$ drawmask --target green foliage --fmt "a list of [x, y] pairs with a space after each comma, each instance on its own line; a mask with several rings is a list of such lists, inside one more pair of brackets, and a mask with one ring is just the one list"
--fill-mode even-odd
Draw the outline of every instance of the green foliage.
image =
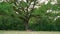
[[0, 15], [10, 15], [12, 13], [13, 9], [12, 8], [12, 4], [7, 3], [3, 2], [4, 3], [0, 3]]
[[16, 13], [14, 12], [12, 4], [6, 3], [7, 2], [4, 2], [0, 3], [0, 30], [25, 30], [24, 24], [22, 20], [18, 18], [16, 17], [18, 17]]
[[[60, 28], [59, 30], [60, 27], [58, 26], [60, 26], [59, 22], [60, 24], [60, 22], [57, 18], [57, 21], [55, 21], [53, 20], [57, 17], [55, 16], [58, 16], [60, 13], [52, 13], [55, 11], [56, 12], [60, 12], [58, 10], [58, 6], [56, 5], [51, 5], [49, 2], [47, 5], [43, 5], [39, 8], [34, 10], [35, 11], [31, 14], [35, 15], [39, 15], [41, 17], [37, 19], [37, 18], [30, 19], [32, 20], [29, 24], [31, 30], [36, 31], [60, 31]], [[52, 10], [52, 12], [47, 13], [47, 10]], [[35, 19], [36, 19], [36, 20], [35, 21]], [[55, 24], [55, 22], [56, 22], [56, 23]]]
[[[51, 5], [50, 2], [46, 5], [45, 4], [40, 5], [41, 7], [38, 8], [33, 10], [31, 14], [33, 16], [29, 17], [30, 14], [29, 14], [30, 12], [27, 13], [28, 10], [27, 10], [29, 5], [28, 5], [29, 3], [23, 1], [20, 1], [20, 4], [17, 5], [17, 6], [15, 5], [15, 7], [13, 7], [14, 4], [13, 4], [13, 2], [15, 3], [15, 2], [17, 2], [17, 0], [15, 1], [13, 0], [11, 1], [11, 3], [4, 2], [0, 3], [0, 30], [25, 30], [25, 20], [27, 20], [28, 22], [29, 29], [33, 30], [33, 31], [60, 31], [60, 27], [59, 26], [60, 26], [60, 19], [58, 19], [54, 21], [55, 18], [60, 15], [60, 13], [53, 13], [55, 11], [55, 12], [60, 12], [58, 9], [58, 6], [57, 5]], [[52, 10], [52, 12], [47, 13], [47, 10]], [[30, 2], [33, 2], [34, 0], [29, 0]], [[25, 8], [27, 7], [27, 9], [25, 10]], [[16, 12], [18, 12], [18, 14]], [[26, 14], [28, 14], [27, 16]], [[25, 17], [27, 17], [26, 19]], [[24, 20], [22, 18], [24, 18]], [[29, 20], [27, 20], [29, 18]], [[35, 0], [35, 1], [37, 1]], [[18, 6], [18, 5], [20, 5]], [[15, 10], [16, 10], [16, 11]], [[26, 11], [26, 12], [25, 11]]]
[[24, 30], [24, 26], [23, 21], [17, 18], [15, 18], [8, 16], [1, 16], [0, 19], [0, 30]]
[[[50, 19], [47, 17], [42, 18], [44, 17], [40, 18], [40, 20], [39, 21], [35, 23], [35, 22], [31, 24], [30, 25], [30, 29], [34, 31], [58, 31], [58, 28], [57, 27], [59, 27], [59, 25], [56, 27], [56, 23], [54, 22], [52, 22], [54, 21]], [[58, 24], [59, 23], [57, 23], [57, 24]]]
[[57, 0], [58, 4], [60, 4], [60, 0]]
[[60, 31], [60, 26], [59, 28], [60, 24], [60, 16], [55, 22], [55, 24], [57, 31]]

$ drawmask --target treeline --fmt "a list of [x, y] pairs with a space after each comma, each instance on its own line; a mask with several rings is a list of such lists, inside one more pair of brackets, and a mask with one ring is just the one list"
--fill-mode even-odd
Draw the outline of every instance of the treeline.
[[[27, 6], [28, 1], [26, 4], [26, 2], [22, 2], [21, 0], [21, 5], [17, 6], [16, 4], [16, 0], [14, 3], [4, 2], [0, 3], [0, 30], [21, 30], [19, 31], [24, 30], [22, 31], [26, 30], [39, 31], [60, 31], [60, 13], [59, 6], [57, 5], [51, 5], [49, 1], [49, 3], [45, 5], [46, 4], [42, 4], [39, 6], [42, 6], [38, 8], [34, 8], [34, 6], [33, 7], [32, 9], [31, 7], [32, 11], [31, 9], [29, 13], [29, 10], [27, 10], [29, 5]], [[26, 9], [24, 8], [27, 7]], [[33, 2], [32, 0], [31, 2]], [[32, 4], [34, 5], [36, 4]], [[34, 2], [35, 2], [35, 1], [34, 0]]]

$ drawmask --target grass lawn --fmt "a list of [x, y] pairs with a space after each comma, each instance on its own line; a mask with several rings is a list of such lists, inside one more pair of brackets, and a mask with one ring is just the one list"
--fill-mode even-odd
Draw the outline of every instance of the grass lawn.
[[0, 34], [60, 34], [60, 32], [55, 32], [49, 31], [51, 32], [47, 31], [0, 31]]

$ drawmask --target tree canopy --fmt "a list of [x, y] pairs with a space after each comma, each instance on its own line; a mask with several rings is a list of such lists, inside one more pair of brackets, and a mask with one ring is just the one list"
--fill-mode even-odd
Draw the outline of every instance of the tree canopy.
[[21, 0], [22, 1], [14, 0], [8, 0], [10, 1], [6, 0], [6, 2], [4, 2], [4, 1], [0, 3], [0, 30], [26, 30], [39, 31], [60, 31], [59, 27], [60, 25], [60, 20], [59, 22], [60, 18], [59, 20], [60, 16], [60, 9], [59, 0], [57, 1], [59, 2], [55, 4], [51, 4], [51, 1], [48, 1], [48, 2], [46, 5], [44, 1], [41, 5], [37, 0], [25, 0], [27, 1]]

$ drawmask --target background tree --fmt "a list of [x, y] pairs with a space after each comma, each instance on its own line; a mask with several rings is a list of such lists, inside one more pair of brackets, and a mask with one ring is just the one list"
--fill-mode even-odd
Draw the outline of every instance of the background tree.
[[[13, 8], [18, 14], [20, 19], [24, 20], [25, 24], [25, 29], [28, 30], [29, 28], [29, 24], [28, 26], [29, 21], [32, 16], [36, 17], [40, 15], [32, 15], [32, 11], [33, 12], [35, 8], [34, 8], [37, 3], [37, 0], [26, 0], [26, 2], [22, 0], [21, 1], [15, 0], [12, 1], [12, 0], [9, 1], [14, 5]], [[32, 9], [31, 7], [30, 9], [31, 6], [29, 5], [32, 5]], [[33, 3], [34, 4], [32, 4], [32, 3]]]
[[[0, 29], [3, 29], [8, 30], [6, 29], [11, 30], [27, 30], [40, 31], [40, 30], [43, 31], [41, 30], [46, 31], [46, 30], [49, 31], [55, 31], [53, 30], [57, 31], [55, 30], [60, 30], [59, 27], [59, 21], [58, 20], [60, 19], [58, 19], [60, 15], [59, 4], [58, 6], [56, 2], [56, 4], [51, 4], [51, 1], [48, 1], [48, 2], [46, 5], [44, 1], [41, 5], [38, 1], [39, 0], [25, 0], [27, 1], [22, 0], [18, 1], [20, 0], [9, 0], [8, 2], [8, 0], [5, 2], [0, 3], [0, 7], [1, 5], [0, 10], [1, 17], [0, 18], [1, 19], [0, 23], [1, 21], [0, 26], [1, 28]], [[37, 7], [36, 8], [36, 6], [37, 6]], [[57, 24], [57, 22], [58, 22], [58, 23]]]

